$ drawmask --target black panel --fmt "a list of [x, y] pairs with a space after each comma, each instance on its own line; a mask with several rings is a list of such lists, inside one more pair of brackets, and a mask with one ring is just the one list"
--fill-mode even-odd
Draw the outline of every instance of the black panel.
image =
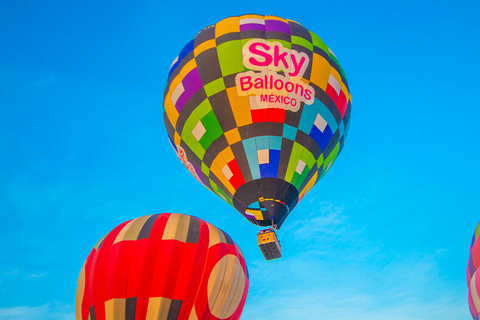
[[280, 154], [278, 171], [277, 178], [282, 179], [284, 179], [288, 166], [288, 165], [293, 147], [294, 142], [290, 139], [282, 138], [281, 152]]
[[93, 304], [89, 309], [90, 315], [91, 320], [96, 320], [95, 309]]
[[139, 234], [137, 239], [144, 239], [149, 237], [151, 230], [155, 222], [159, 215], [160, 214], [155, 214], [151, 216], [150, 216], [144, 224]]
[[207, 50], [201, 53], [196, 57], [196, 61], [197, 67], [202, 83], [205, 85], [213, 81], [222, 77], [222, 73], [220, 67], [216, 47]]
[[245, 30], [240, 33], [242, 39], [260, 38], [265, 39], [266, 37], [266, 31], [264, 30]]
[[240, 141], [230, 146], [241, 171], [245, 181], [251, 181], [252, 179], [250, 168], [248, 162], [243, 145], [244, 144]]
[[220, 230], [223, 234], [226, 240], [226, 243], [231, 245], [235, 245], [233, 241], [229, 235], [225, 232], [222, 230]]
[[309, 30], [304, 27], [301, 25], [293, 21], [289, 21], [289, 24], [292, 36], [294, 35], [297, 36], [301, 37], [311, 42], [312, 42], [311, 34], [310, 34]]
[[208, 98], [211, 104], [212, 108], [219, 123], [223, 131], [226, 132], [236, 127], [236, 123], [231, 108], [229, 99], [227, 94], [225, 90], [223, 90], [212, 96]]
[[234, 40], [239, 40], [241, 39], [240, 34], [240, 32], [231, 32], [226, 34], [219, 36], [221, 37], [216, 38], [216, 44], [217, 46], [223, 43]]
[[237, 73], [226, 76], [223, 77], [224, 83], [226, 88], [231, 88], [236, 86], [236, 84], [235, 80]]
[[126, 305], [125, 320], [135, 320], [136, 306], [137, 301], [137, 297], [134, 297], [130, 298], [126, 298]]
[[209, 26], [200, 31], [196, 36], [194, 42], [194, 47], [196, 47], [204, 42], [215, 38], [215, 25], [210, 25], [212, 26]]
[[244, 126], [238, 128], [240, 135], [242, 140], [248, 139], [253, 137], [269, 135], [270, 136], [282, 136], [283, 132], [283, 123], [279, 123], [267, 122], [269, 123], [262, 122], [254, 123]]
[[198, 243], [200, 230], [200, 221], [197, 217], [191, 216], [190, 217], [190, 218], [187, 236], [186, 242], [189, 243]]
[[285, 124], [287, 124], [293, 127], [298, 128], [301, 116], [302, 113], [305, 106], [304, 102], [301, 102], [299, 110], [294, 112], [295, 111], [286, 110], [285, 117]]
[[291, 42], [291, 38], [290, 34], [287, 34], [283, 32], [277, 31], [267, 31], [266, 34], [266, 39], [271, 40], [281, 40], [289, 42]]
[[167, 320], [174, 320], [178, 319], [178, 318], [182, 304], [182, 300], [171, 300], [170, 306], [167, 318]]

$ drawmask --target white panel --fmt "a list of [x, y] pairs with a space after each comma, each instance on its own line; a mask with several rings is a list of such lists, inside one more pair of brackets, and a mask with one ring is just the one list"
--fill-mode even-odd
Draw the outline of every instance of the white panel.
[[327, 123], [320, 114], [317, 114], [317, 116], [315, 120], [314, 124], [321, 132], [325, 132], [324, 131], [326, 127]]
[[262, 164], [269, 163], [269, 149], [264, 149], [262, 150], [257, 150], [257, 152], [259, 164]]
[[228, 181], [233, 175], [233, 174], [228, 166], [229, 165], [225, 165], [223, 169], [221, 170], [223, 174], [224, 174]]
[[180, 83], [175, 89], [172, 93], [172, 100], [175, 105], [178, 99], [185, 90], [183, 84], [184, 83]]
[[200, 120], [192, 131], [192, 133], [197, 140], [199, 141], [202, 137], [206, 131], [206, 130], [201, 121]]
[[329, 79], [328, 83], [334, 88], [337, 93], [338, 96], [341, 90], [341, 87], [337, 80], [331, 75], [329, 75]]
[[246, 19], [241, 19], [240, 21], [240, 25], [249, 24], [260, 24], [265, 25], [265, 20], [256, 18], [248, 18]]
[[307, 164], [300, 159], [298, 163], [295, 171], [300, 174], [302, 174], [303, 171], [306, 165]]

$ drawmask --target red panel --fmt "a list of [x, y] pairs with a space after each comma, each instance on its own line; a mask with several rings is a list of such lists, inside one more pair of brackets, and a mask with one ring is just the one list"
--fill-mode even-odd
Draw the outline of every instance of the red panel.
[[196, 254], [198, 248], [198, 244], [194, 243], [185, 243], [184, 246], [183, 256], [182, 257], [180, 266], [178, 269], [178, 274], [177, 279], [172, 297], [172, 299], [177, 300], [182, 300], [185, 298], [192, 275], [195, 262]]
[[251, 110], [252, 120], [253, 123], [266, 122], [270, 121], [269, 120], [268, 111], [270, 109], [257, 109], [255, 110]]
[[480, 237], [476, 239], [472, 247], [471, 254], [474, 266], [475, 266], [475, 270], [479, 268], [480, 266]]
[[105, 302], [114, 298], [119, 299], [126, 299], [127, 282], [130, 263], [135, 245], [134, 241], [122, 241], [113, 245], [111, 249], [110, 257], [107, 266]]
[[242, 173], [236, 160], [237, 159], [234, 159], [227, 164], [231, 171], [233, 175], [231, 179], [228, 181], [231, 183], [235, 190], [241, 185], [245, 183], [245, 181]]
[[334, 88], [329, 84], [327, 84], [326, 92], [332, 99], [335, 103], [336, 103], [338, 99], [338, 95]]
[[142, 269], [138, 271], [141, 274], [140, 281], [137, 285], [138, 290], [134, 296], [128, 296], [131, 297], [137, 297], [135, 319], [138, 320], [143, 320], [145, 319], [152, 285], [157, 258], [160, 253], [159, 248], [162, 242], [161, 238], [162, 238], [164, 230], [170, 214], [163, 215], [156, 219], [154, 224], [152, 227], [149, 238], [135, 241], [138, 242], [146, 240], [146, 249], [139, 258], [143, 260], [143, 265]]
[[95, 255], [97, 251], [93, 248], [86, 260], [85, 265], [85, 284], [84, 295], [82, 299], [82, 304], [81, 308], [82, 316], [82, 320], [88, 320], [88, 312], [89, 308], [93, 303], [93, 294], [91, 291], [91, 279], [93, 275], [93, 270], [92, 265]]
[[[95, 320], [105, 320], [105, 295], [107, 265], [110, 253], [111, 247], [118, 234], [127, 222], [125, 222], [114, 229], [106, 236], [102, 244], [93, 259], [91, 272], [89, 276], [90, 280], [87, 284], [88, 288], [93, 288], [93, 301], [95, 312]], [[92, 305], [90, 302], [89, 307]]]
[[343, 91], [341, 91], [337, 101], [336, 104], [343, 118], [344, 115], [346, 111], [348, 104], [347, 99]]
[[269, 119], [268, 119], [270, 122], [283, 123], [285, 122], [285, 115], [286, 111], [285, 109], [277, 108], [270, 108], [269, 110], [268, 108]]
[[204, 221], [200, 220], [200, 230], [198, 243], [197, 250], [194, 263], [193, 272], [189, 280], [189, 289], [186, 293], [182, 303], [182, 307], [179, 315], [179, 319], [188, 319], [194, 304], [197, 297], [198, 289], [203, 278], [206, 261], [208, 252], [209, 238], [209, 230], [208, 226]]
[[160, 245], [155, 267], [153, 281], [153, 286], [151, 292], [151, 296], [162, 297], [172, 299], [180, 267], [183, 251], [184, 243], [176, 240], [162, 240]]

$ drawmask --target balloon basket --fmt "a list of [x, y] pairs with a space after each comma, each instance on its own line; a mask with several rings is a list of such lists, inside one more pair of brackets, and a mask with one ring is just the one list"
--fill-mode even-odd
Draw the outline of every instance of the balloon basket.
[[258, 245], [263, 255], [266, 260], [272, 260], [276, 259], [281, 258], [281, 248], [280, 243], [275, 232], [273, 228], [269, 228], [260, 231], [257, 235], [258, 239]]

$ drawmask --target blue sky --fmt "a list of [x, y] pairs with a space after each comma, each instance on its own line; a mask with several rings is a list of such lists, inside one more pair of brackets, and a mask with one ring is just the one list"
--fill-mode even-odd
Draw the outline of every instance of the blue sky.
[[[81, 2], [17, 0], [0, 3], [0, 203], [2, 223], [0, 258], [0, 320], [73, 320], [77, 276], [94, 243], [121, 222], [151, 213], [176, 212], [195, 215], [225, 230], [242, 247], [250, 273], [250, 288], [242, 319], [264, 319], [266, 313], [276, 319], [443, 320], [469, 319], [465, 274], [470, 240], [480, 216], [478, 200], [479, 135], [476, 122], [479, 117], [479, 1], [355, 1], [277, 2], [239, 1], [180, 2], [142, 1], [133, 3], [87, 1]], [[318, 34], [335, 53], [347, 75], [353, 99], [352, 124], [343, 151], [330, 171], [295, 209], [279, 232], [284, 258], [266, 263], [257, 247], [255, 234], [260, 230], [201, 185], [182, 166], [169, 145], [161, 114], [163, 90], [170, 64], [182, 48], [199, 30], [228, 16], [248, 13], [272, 14], [297, 21]]]

